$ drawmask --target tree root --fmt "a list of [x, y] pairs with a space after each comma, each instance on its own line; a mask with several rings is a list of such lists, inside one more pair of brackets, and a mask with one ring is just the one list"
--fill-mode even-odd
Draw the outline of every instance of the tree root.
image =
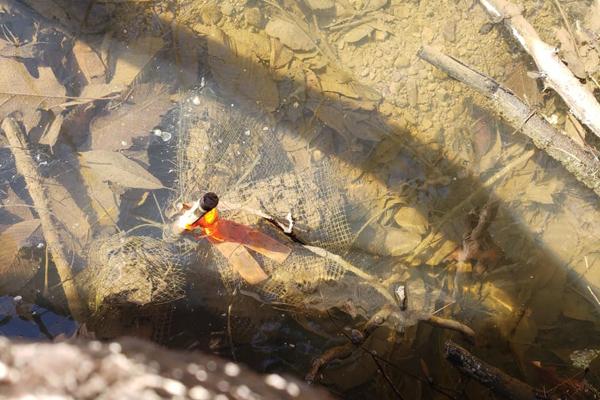
[[432, 316], [425, 321], [435, 326], [456, 331], [462, 334], [469, 340], [473, 342], [475, 339], [475, 333], [473, 329], [462, 323], [458, 321], [444, 318], [436, 316]]

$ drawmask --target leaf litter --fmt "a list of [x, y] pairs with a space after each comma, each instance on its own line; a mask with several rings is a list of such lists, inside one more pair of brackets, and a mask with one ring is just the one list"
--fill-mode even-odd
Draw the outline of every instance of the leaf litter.
[[159, 124], [163, 116], [172, 106], [166, 86], [159, 84], [144, 83], [134, 87], [126, 102], [122, 103], [118, 108], [109, 111], [94, 118], [90, 125], [90, 148], [96, 150], [105, 150], [114, 151], [131, 147], [135, 139], [150, 135], [151, 129]]
[[103, 150], [93, 150], [79, 153], [82, 168], [89, 168], [97, 177], [103, 181], [109, 181], [120, 185], [124, 187], [146, 189], [160, 189], [164, 187], [160, 181], [139, 164], [118, 152]]
[[35, 270], [26, 269], [19, 265], [15, 265], [20, 249], [29, 244], [29, 239], [40, 226], [40, 220], [35, 219], [18, 222], [0, 232], [0, 242], [3, 246], [0, 246], [0, 285], [4, 290], [7, 286], [12, 287], [17, 283], [22, 285], [27, 281], [35, 274]]

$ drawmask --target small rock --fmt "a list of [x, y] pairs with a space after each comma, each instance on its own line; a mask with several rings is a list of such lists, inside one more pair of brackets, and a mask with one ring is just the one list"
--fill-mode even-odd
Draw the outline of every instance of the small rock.
[[421, 33], [421, 38], [424, 44], [429, 44], [433, 41], [434, 35], [435, 35], [433, 30], [431, 28], [427, 27], [424, 27]]
[[415, 80], [413, 79], [409, 79], [406, 84], [406, 91], [409, 104], [412, 107], [416, 107], [418, 103], [418, 93], [417, 84]]
[[257, 27], [262, 27], [263, 21], [262, 15], [259, 9], [255, 7], [250, 7], [252, 8], [247, 8], [244, 13], [244, 17], [247, 23], [250, 25]]
[[456, 38], [456, 25], [454, 21], [448, 21], [444, 26], [442, 30], [442, 34], [445, 39], [446, 40], [450, 42], [455, 42]]
[[411, 61], [409, 56], [405, 54], [400, 54], [396, 59], [394, 63], [394, 66], [397, 67], [405, 67], [409, 66]]
[[221, 13], [224, 15], [228, 16], [232, 16], [233, 15], [235, 11], [233, 5], [229, 2], [227, 1], [221, 4]]
[[397, 82], [393, 82], [389, 87], [391, 94], [395, 96], [400, 90], [400, 84]]
[[392, 115], [394, 111], [394, 107], [389, 103], [384, 101], [379, 107], [378, 110], [379, 113], [385, 116], [390, 116]]
[[391, 78], [392, 82], [397, 82], [401, 81], [403, 76], [404, 76], [401, 72], [397, 71], [395, 71], [391, 74]]
[[332, 9], [335, 5], [333, 0], [304, 0], [304, 1], [311, 10], [316, 11], [322, 11]]
[[379, 41], [383, 41], [387, 39], [389, 37], [389, 33], [385, 31], [376, 30], [374, 36], [375, 40]]
[[362, 77], [367, 77], [371, 71], [370, 70], [369, 68], [365, 68], [361, 71], [360, 71], [359, 75]]
[[422, 122], [421, 124], [421, 128], [424, 130], [426, 130], [430, 129], [433, 125], [432, 121], [429, 119], [425, 118]]

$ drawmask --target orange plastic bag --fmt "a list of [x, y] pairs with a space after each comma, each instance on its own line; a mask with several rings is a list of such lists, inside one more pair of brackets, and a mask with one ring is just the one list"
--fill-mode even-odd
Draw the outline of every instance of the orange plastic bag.
[[218, 210], [214, 209], [207, 213], [189, 228], [200, 228], [207, 237], [210, 243], [224, 256], [235, 271], [239, 273], [242, 278], [252, 285], [266, 280], [268, 276], [247, 248], [263, 255], [279, 263], [283, 263], [291, 252], [290, 248], [269, 236], [251, 227], [228, 220], [218, 219]]

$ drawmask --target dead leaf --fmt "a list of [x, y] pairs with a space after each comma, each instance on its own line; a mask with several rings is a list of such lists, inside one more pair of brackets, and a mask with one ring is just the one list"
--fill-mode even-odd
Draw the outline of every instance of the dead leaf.
[[579, 145], [583, 147], [587, 146], [586, 145], [585, 140], [585, 129], [575, 117], [568, 113], [565, 125], [565, 134], [575, 141]]
[[95, 221], [92, 221], [94, 226], [107, 227], [114, 227], [119, 218], [120, 208], [120, 196], [113, 191], [110, 185], [98, 176], [93, 170], [86, 168], [82, 168], [80, 172], [83, 180], [86, 186], [88, 196], [91, 198], [91, 205], [97, 217]]
[[479, 160], [479, 171], [484, 172], [495, 166], [499, 161], [502, 156], [502, 141], [501, 136], [498, 129], [495, 129], [495, 137], [492, 148], [487, 151]]
[[25, 221], [33, 219], [33, 215], [30, 207], [28, 207], [27, 203], [20, 198], [9, 185], [5, 190], [7, 197], [4, 199], [2, 201], [3, 208], [7, 211]]
[[328, 68], [327, 72], [319, 75], [318, 76], [320, 83], [321, 88], [323, 92], [331, 92], [336, 93], [352, 98], [359, 98], [359, 94], [355, 91], [351, 80], [346, 79], [346, 77], [341, 74], [335, 71], [331, 71], [330, 72]]
[[514, 93], [532, 107], [540, 105], [542, 100], [540, 92], [537, 85], [537, 81], [529, 76], [525, 67], [521, 64], [517, 64], [505, 82], [505, 86], [509, 88]]
[[0, 243], [3, 243], [0, 247], [0, 276], [3, 282], [7, 275], [11, 278], [14, 274], [26, 281], [34, 275], [28, 271], [17, 271], [13, 270], [15, 260], [20, 249], [27, 244], [28, 240], [31, 236], [40, 226], [40, 221], [37, 219], [19, 222], [9, 227], [0, 233]]
[[93, 150], [79, 153], [82, 167], [90, 168], [101, 180], [116, 183], [124, 187], [147, 189], [159, 189], [164, 187], [159, 180], [152, 175], [141, 166], [118, 152], [102, 150]]
[[112, 41], [108, 36], [109, 46], [109, 60], [108, 67], [112, 70], [110, 82], [106, 83], [99, 81], [94, 81], [85, 87], [80, 95], [82, 98], [102, 98], [114, 93], [120, 92], [131, 85], [157, 53], [163, 47], [164, 42], [161, 38], [153, 37], [145, 37], [139, 38], [129, 43], [124, 43], [117, 41]]
[[159, 37], [141, 37], [129, 43], [115, 42], [110, 55], [115, 59], [114, 73], [110, 82], [113, 85], [120, 85], [124, 87], [129, 86], [156, 54], [164, 45], [163, 39]]
[[563, 60], [565, 61], [569, 68], [575, 75], [581, 79], [585, 79], [587, 75], [584, 64], [577, 53], [576, 47], [577, 45], [569, 33], [565, 28], [558, 28], [555, 34], [560, 43], [560, 54]]
[[304, 1], [309, 8], [314, 11], [319, 11], [328, 10], [333, 8], [335, 4], [334, 4], [333, 0], [304, 0]]
[[563, 298], [561, 302], [562, 314], [567, 317], [573, 319], [592, 322], [596, 320], [594, 309], [593, 309], [582, 295], [577, 293], [572, 290], [565, 290]]
[[34, 79], [22, 63], [12, 59], [0, 57], [0, 99], [0, 115], [8, 115], [14, 112], [22, 113], [24, 126], [29, 130], [38, 124], [40, 119], [36, 109], [49, 109], [65, 101], [66, 90], [57, 80], [50, 67], [38, 67], [39, 77]]
[[369, 25], [365, 24], [354, 28], [349, 31], [342, 36], [341, 41], [344, 43], [352, 43], [350, 44], [356, 43], [370, 36], [375, 29]]
[[7, 42], [3, 41], [0, 45], [0, 56], [10, 58], [34, 58], [39, 56], [38, 49], [38, 43], [34, 43], [34, 42], [21, 45], [16, 45], [11, 42]]
[[269, 74], [269, 70], [258, 61], [252, 48], [245, 46], [243, 42], [238, 42], [216, 27], [211, 32], [211, 36], [208, 42], [209, 64], [219, 86], [224, 90], [236, 95], [242, 94], [247, 99], [259, 104], [268, 111], [275, 111], [279, 105], [279, 92], [276, 84]]
[[586, 17], [585, 24], [586, 28], [600, 35], [600, 0], [595, 0], [589, 9]]
[[388, 1], [389, 0], [369, 0], [367, 4], [363, 7], [367, 10], [376, 10], [382, 8], [387, 5]]
[[286, 46], [293, 50], [306, 51], [314, 50], [315, 46], [311, 38], [301, 29], [293, 23], [279, 18], [274, 18], [268, 22], [265, 28], [266, 33], [270, 36], [278, 39]]
[[394, 216], [395, 222], [401, 227], [412, 232], [422, 235], [427, 231], [428, 227], [428, 221], [423, 211], [415, 207], [403, 207], [398, 210]]
[[38, 143], [48, 145], [52, 147], [55, 145], [61, 130], [62, 125], [64, 120], [64, 116], [60, 112], [54, 119], [47, 130], [40, 139]]
[[269, 61], [269, 65], [274, 69], [278, 69], [283, 67], [287, 65], [292, 61], [293, 57], [293, 53], [286, 47], [282, 45], [280, 41], [274, 38], [271, 38], [271, 51]]
[[95, 83], [106, 83], [106, 66], [98, 53], [82, 40], [77, 40], [74, 45], [72, 50], [81, 72], [85, 78], [88, 84]]
[[[45, 186], [50, 208], [55, 218], [66, 230], [72, 237], [66, 238], [67, 242], [72, 238], [76, 239], [80, 248], [83, 248], [87, 241], [90, 229], [90, 225], [88, 221], [87, 216], [76, 203], [71, 194], [61, 183], [54, 179], [47, 177], [44, 181]], [[64, 179], [65, 175], [60, 177]]]
[[170, 96], [163, 85], [147, 83], [137, 86], [129, 97], [128, 102], [123, 104], [118, 108], [93, 119], [90, 126], [90, 148], [94, 150], [108, 150], [113, 151], [131, 147], [134, 139], [143, 136], [149, 135], [151, 129], [159, 124], [163, 115], [171, 108]]

